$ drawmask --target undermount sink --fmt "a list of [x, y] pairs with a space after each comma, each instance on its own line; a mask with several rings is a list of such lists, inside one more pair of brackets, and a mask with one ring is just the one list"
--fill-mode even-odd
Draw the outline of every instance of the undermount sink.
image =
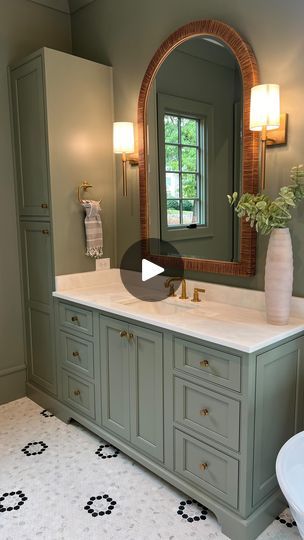
[[142, 300], [134, 298], [129, 298], [117, 302], [122, 305], [128, 308], [133, 309], [144, 314], [170, 316], [182, 314], [186, 312], [191, 317], [213, 318], [219, 315], [219, 313], [213, 311], [205, 304], [194, 304], [188, 300], [186, 301], [173, 300], [169, 299], [160, 301], [152, 301], [147, 298]]
[[166, 301], [148, 301], [136, 299], [127, 299], [118, 303], [127, 307], [134, 308], [139, 311], [149, 314], [162, 315], [172, 315], [180, 313], [184, 311], [190, 312], [194, 309], [193, 305], [186, 304], [181, 304], [181, 305], [170, 303]]

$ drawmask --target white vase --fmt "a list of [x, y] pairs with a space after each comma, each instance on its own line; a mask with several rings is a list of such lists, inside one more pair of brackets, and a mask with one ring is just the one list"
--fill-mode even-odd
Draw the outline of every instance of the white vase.
[[280, 325], [288, 324], [290, 313], [293, 282], [293, 254], [289, 228], [273, 229], [270, 236], [267, 253], [265, 271], [265, 297], [267, 322], [271, 324]]

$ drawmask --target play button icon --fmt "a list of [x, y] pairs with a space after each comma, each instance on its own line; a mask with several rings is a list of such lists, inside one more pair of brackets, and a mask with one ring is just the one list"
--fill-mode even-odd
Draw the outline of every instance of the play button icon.
[[[122, 283], [128, 292], [134, 297], [145, 302], [158, 302], [167, 298], [169, 293], [169, 288], [165, 285], [167, 277], [178, 277], [182, 278], [184, 274], [183, 260], [175, 246], [170, 243], [157, 238], [150, 238], [144, 241], [138, 241], [130, 245], [123, 255], [120, 264], [120, 274]], [[178, 281], [174, 282], [175, 288], [179, 285]]]
[[164, 272], [165, 270], [164, 268], [146, 259], [142, 259], [142, 281], [144, 282]]

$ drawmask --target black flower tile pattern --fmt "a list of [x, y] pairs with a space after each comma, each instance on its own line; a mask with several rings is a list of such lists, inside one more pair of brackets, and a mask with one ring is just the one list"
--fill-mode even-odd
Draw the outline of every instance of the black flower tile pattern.
[[54, 416], [51, 412], [45, 409], [46, 410], [41, 411], [40, 414], [41, 415], [46, 418], [49, 418]]
[[40, 455], [49, 447], [42, 441], [30, 442], [21, 450], [26, 456], [31, 456]]
[[0, 511], [1, 513], [5, 512], [9, 512], [15, 510], [19, 510], [27, 499], [27, 498], [24, 493], [20, 490], [16, 491], [13, 491], [8, 493], [3, 493], [1, 497], [0, 498]]
[[287, 529], [288, 528], [296, 527], [297, 525], [295, 521], [293, 519], [291, 515], [290, 514], [290, 519], [286, 519], [285, 520], [286, 516], [284, 517], [280, 515], [276, 517], [276, 521], [277, 519], [282, 525], [286, 525]]
[[97, 455], [101, 458], [104, 459], [115, 458], [119, 455], [120, 451], [120, 450], [109, 444], [105, 443], [100, 445], [95, 453]]
[[[213, 513], [193, 499], [165, 483], [121, 452], [116, 460], [99, 457], [96, 453], [98, 448], [101, 454], [116, 453], [109, 443], [75, 422], [66, 424], [54, 417], [50, 418], [41, 415], [42, 408], [27, 398], [22, 399], [0, 406], [1, 427], [0, 432], [1, 445], [0, 468], [0, 540], [7, 538], [17, 540], [42, 538], [57, 539], [61, 538], [70, 539], [101, 538], [123, 540], [153, 538], [188, 540], [213, 538], [219, 540], [223, 538], [220, 527]], [[285, 509], [261, 536], [261, 540], [295, 540], [298, 534], [289, 510]], [[26, 454], [20, 450], [31, 442], [45, 442], [48, 447], [44, 453], [27, 459]], [[41, 451], [41, 446], [31, 444], [25, 451], [32, 452]]]
[[105, 495], [92, 496], [86, 504], [87, 505], [83, 508], [93, 517], [110, 515], [116, 506], [117, 502], [111, 498], [108, 494], [103, 494]]
[[206, 515], [208, 514], [208, 510], [205, 506], [193, 499], [188, 499], [180, 502], [178, 507], [177, 514], [190, 523], [195, 522], [202, 520], [206, 520]]

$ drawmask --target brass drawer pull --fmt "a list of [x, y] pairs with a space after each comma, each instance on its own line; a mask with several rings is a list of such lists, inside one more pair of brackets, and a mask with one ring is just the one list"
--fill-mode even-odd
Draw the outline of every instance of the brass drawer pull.
[[123, 331], [120, 331], [120, 337], [127, 337], [127, 338], [129, 341], [133, 339], [134, 339], [134, 335], [131, 331], [129, 334], [129, 332], [125, 330], [121, 330]]
[[79, 357], [79, 352], [77, 351], [73, 351], [72, 355], [74, 356], [72, 357]]
[[75, 389], [73, 392], [75, 396], [79, 396], [81, 392], [80, 391], [79, 389]]
[[72, 316], [71, 319], [72, 322], [78, 322], [78, 316], [74, 315], [76, 316]]
[[200, 366], [204, 368], [210, 367], [209, 366], [209, 361], [207, 360], [203, 360], [200, 362]]
[[47, 209], [48, 208], [48, 204], [46, 203], [42, 203], [41, 206], [42, 209]]
[[49, 235], [49, 230], [47, 229], [43, 229], [42, 232], [42, 234], [47, 235]]
[[200, 411], [200, 415], [203, 416], [208, 416], [209, 414], [209, 410], [207, 409], [203, 409]]
[[201, 465], [200, 463], [200, 468], [202, 472], [206, 471], [208, 468], [208, 464], [206, 463], [202, 463]]

